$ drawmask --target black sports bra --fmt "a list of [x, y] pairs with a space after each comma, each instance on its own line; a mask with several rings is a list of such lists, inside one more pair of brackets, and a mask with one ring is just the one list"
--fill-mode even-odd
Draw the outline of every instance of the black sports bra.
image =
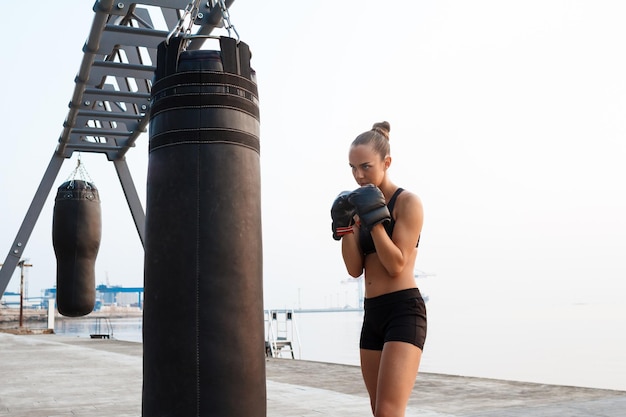
[[[360, 228], [358, 237], [361, 250], [364, 255], [367, 255], [376, 252], [376, 249], [372, 238], [371, 233], [363, 228]], [[392, 214], [391, 221], [384, 223], [384, 227], [387, 233], [390, 238], [392, 237], [393, 231], [395, 224], [395, 220], [393, 217], [393, 212], [395, 204], [397, 197], [404, 189], [399, 187], [394, 193], [388, 203], [387, 206], [389, 210], [390, 214]], [[420, 238], [418, 236], [416, 247], [418, 247]]]

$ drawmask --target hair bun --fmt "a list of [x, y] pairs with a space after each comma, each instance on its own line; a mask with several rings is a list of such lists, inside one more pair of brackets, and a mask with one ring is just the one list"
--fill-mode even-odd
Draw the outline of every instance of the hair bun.
[[379, 133], [389, 140], [390, 126], [389, 122], [385, 121], [381, 122], [378, 122], [374, 124], [371, 130]]

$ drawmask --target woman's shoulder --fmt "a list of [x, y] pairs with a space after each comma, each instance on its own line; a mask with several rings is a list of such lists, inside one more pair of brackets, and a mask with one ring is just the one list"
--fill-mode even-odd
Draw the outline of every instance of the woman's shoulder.
[[408, 211], [413, 212], [417, 211], [422, 212], [423, 208], [422, 202], [420, 197], [415, 193], [405, 189], [397, 195], [396, 206], [399, 211]]
[[415, 247], [419, 244], [419, 239], [424, 219], [424, 213], [422, 203], [420, 197], [411, 191], [403, 190], [397, 197], [396, 204], [394, 210], [394, 218], [397, 225], [402, 225], [397, 229], [403, 232], [394, 236], [397, 243], [403, 242], [406, 248]]
[[421, 206], [421, 200], [419, 196], [415, 193], [406, 189], [399, 187], [403, 190], [397, 195], [397, 200], [399, 203], [402, 202], [405, 204], [420, 204]]

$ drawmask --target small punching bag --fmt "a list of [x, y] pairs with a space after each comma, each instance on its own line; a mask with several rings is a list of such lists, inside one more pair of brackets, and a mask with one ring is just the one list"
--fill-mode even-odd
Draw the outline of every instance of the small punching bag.
[[258, 100], [248, 46], [231, 38], [221, 38], [219, 51], [180, 51], [181, 38], [173, 38], [159, 46], [157, 70], [152, 90], [149, 155], [147, 183], [143, 332], [143, 380], [142, 415], [146, 417], [166, 416], [187, 417], [205, 416], [266, 417], [265, 352], [262, 283], [262, 262]]
[[101, 236], [101, 209], [98, 191], [94, 185], [81, 179], [64, 182], [58, 189], [53, 214], [53, 225], [52, 230], [54, 251], [57, 259], [57, 307], [60, 314], [70, 317], [84, 316], [93, 311], [95, 304], [95, 261], [99, 249]]

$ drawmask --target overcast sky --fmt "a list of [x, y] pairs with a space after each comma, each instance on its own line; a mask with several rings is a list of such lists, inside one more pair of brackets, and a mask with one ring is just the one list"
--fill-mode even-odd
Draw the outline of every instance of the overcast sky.
[[[329, 208], [338, 191], [356, 188], [346, 157], [351, 140], [379, 120], [391, 122], [392, 165], [389, 173], [395, 182], [421, 196], [425, 209], [425, 220], [416, 268], [431, 274], [431, 296], [451, 300], [474, 299], [503, 306], [528, 302], [605, 303], [621, 301], [626, 287], [626, 24], [626, 1], [413, 1], [387, 3], [378, 1], [290, 2], [236, 0], [229, 13], [241, 39], [251, 46], [260, 92], [265, 307], [320, 307], [355, 303], [356, 285], [349, 283], [340, 255], [340, 244], [331, 239]], [[2, 128], [0, 158], [0, 256], [4, 260], [52, 155], [66, 116], [84, 44], [93, 19], [92, 3], [77, 0], [31, 9], [19, 2], [6, 2], [0, 19], [5, 37], [2, 48], [0, 122]], [[101, 154], [82, 154], [84, 166], [101, 193], [104, 232], [96, 266], [97, 282], [128, 286], [143, 286], [143, 251], [112, 164]], [[38, 296], [41, 289], [55, 285], [55, 263], [51, 235], [52, 213], [56, 189], [76, 167], [76, 157], [65, 162], [23, 255], [34, 265], [29, 271], [29, 296]], [[144, 205], [148, 133], [126, 157]], [[20, 283], [16, 272], [7, 290], [17, 291]]]

